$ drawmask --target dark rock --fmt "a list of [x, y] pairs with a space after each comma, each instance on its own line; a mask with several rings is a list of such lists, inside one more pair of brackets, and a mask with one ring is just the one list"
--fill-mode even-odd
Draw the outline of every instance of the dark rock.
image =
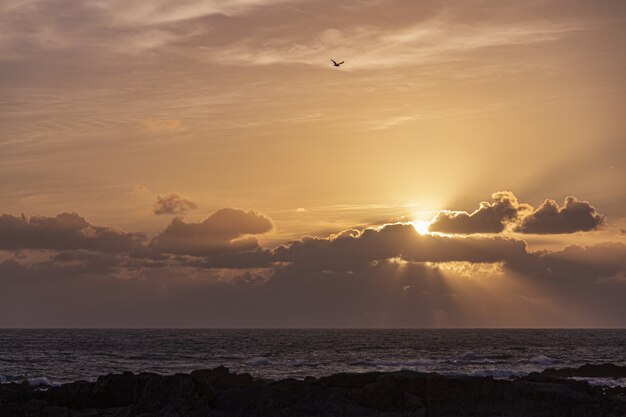
[[577, 368], [561, 368], [559, 369], [549, 368], [545, 370], [540, 374], [549, 376], [565, 378], [575, 377], [604, 378], [626, 378], [626, 367], [616, 365], [609, 363], [595, 365], [593, 364], [586, 364]]
[[354, 388], [361, 388], [375, 381], [381, 373], [372, 372], [370, 373], [340, 373], [325, 377], [320, 378], [319, 382], [322, 386], [329, 387]]
[[585, 382], [564, 379], [548, 375], [536, 374], [510, 381], [478, 377], [456, 377], [406, 371], [388, 373], [338, 374], [317, 379], [268, 381], [253, 378], [247, 374], [235, 374], [222, 367], [167, 376], [148, 373], [134, 374], [129, 372], [102, 376], [95, 382], [80, 381], [40, 391], [23, 384], [0, 384], [0, 417], [23, 417], [38, 416], [61, 417], [149, 417], [212, 417], [239, 416], [262, 417], [334, 416], [389, 417], [496, 417], [626, 417], [626, 400], [623, 389], [604, 389], [591, 386]]
[[194, 371], [190, 374], [192, 378], [209, 382], [213, 386], [219, 389], [239, 387], [249, 387], [255, 385], [259, 381], [255, 381], [249, 373], [238, 374], [230, 373], [229, 369], [221, 366], [217, 368], [206, 370], [198, 370]]

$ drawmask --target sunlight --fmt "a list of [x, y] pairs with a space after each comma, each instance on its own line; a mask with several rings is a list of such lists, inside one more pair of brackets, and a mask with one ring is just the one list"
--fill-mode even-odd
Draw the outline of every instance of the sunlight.
[[412, 222], [412, 224], [416, 231], [420, 234], [426, 234], [428, 233], [428, 229], [430, 225], [430, 221], [422, 220], [417, 220]]

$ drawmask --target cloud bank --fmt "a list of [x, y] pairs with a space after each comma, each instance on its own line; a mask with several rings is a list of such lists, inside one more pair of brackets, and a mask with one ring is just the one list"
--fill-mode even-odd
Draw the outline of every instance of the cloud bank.
[[125, 252], [133, 250], [143, 243], [145, 236], [140, 234], [135, 234], [119, 231], [106, 227], [92, 225], [76, 213], [61, 213], [55, 217], [35, 216], [29, 219], [24, 216], [18, 217], [7, 214], [0, 215], [0, 250], [42, 249], [61, 250], [76, 250], [80, 249], [101, 252]]
[[561, 209], [554, 200], [546, 199], [537, 210], [528, 204], [519, 203], [511, 191], [502, 191], [492, 194], [493, 202], [481, 202], [479, 208], [473, 212], [443, 210], [438, 213], [432, 221], [429, 227], [430, 232], [437, 232], [455, 234], [496, 233], [503, 232], [507, 227], [519, 233], [534, 234], [565, 234], [597, 230], [603, 226], [605, 219], [591, 204], [571, 196], [567, 197]]
[[[376, 227], [350, 228], [324, 238], [305, 236], [273, 248], [261, 246], [256, 238], [274, 230], [273, 221], [259, 212], [230, 208], [219, 210], [197, 224], [176, 217], [152, 239], [91, 224], [77, 214], [64, 213], [54, 217], [17, 217], [5, 214], [0, 219], [0, 326], [203, 327], [347, 327], [614, 326], [624, 326], [626, 287], [626, 244], [607, 242], [584, 246], [570, 245], [558, 250], [531, 251], [520, 235], [505, 235], [511, 226], [529, 223], [545, 210], [544, 205], [535, 210], [518, 202], [512, 193], [496, 193], [492, 202], [481, 204], [476, 211], [459, 216], [439, 216], [440, 224], [446, 224], [446, 234], [419, 234], [410, 223], [392, 223]], [[555, 212], [578, 230], [591, 227], [582, 220], [597, 213], [573, 198]], [[563, 232], [562, 219], [542, 223], [542, 230]], [[453, 229], [466, 231], [482, 230], [479, 235], [449, 233]]]

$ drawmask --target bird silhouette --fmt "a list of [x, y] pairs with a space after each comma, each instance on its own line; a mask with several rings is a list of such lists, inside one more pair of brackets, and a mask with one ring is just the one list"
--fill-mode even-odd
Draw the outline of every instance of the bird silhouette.
[[340, 67], [344, 62], [344, 61], [339, 62], [339, 63], [332, 59], [330, 59], [332, 62], [335, 68], [336, 67]]

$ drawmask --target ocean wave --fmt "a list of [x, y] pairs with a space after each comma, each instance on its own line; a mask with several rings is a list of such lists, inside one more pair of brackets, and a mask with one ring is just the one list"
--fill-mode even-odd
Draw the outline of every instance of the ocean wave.
[[268, 358], [264, 357], [257, 357], [248, 361], [248, 364], [255, 366], [265, 366], [270, 365], [273, 363]]
[[257, 366], [270, 366], [268, 365], [291, 367], [298, 367], [307, 366], [314, 367], [318, 365], [312, 364], [302, 359], [291, 359], [276, 361], [271, 360], [266, 357], [255, 357], [246, 362], [248, 365]]
[[549, 366], [555, 364], [557, 361], [554, 359], [547, 356], [541, 355], [531, 358], [530, 363], [532, 364], [544, 366]]
[[32, 386], [56, 386], [61, 384], [59, 383], [53, 382], [48, 378], [44, 376], [34, 377], [28, 378], [23, 376], [19, 377], [15, 377], [4, 375], [0, 375], [0, 383], [4, 384], [9, 383], [23, 383], [25, 382]]
[[473, 376], [486, 377], [491, 377], [495, 379], [507, 379], [513, 377], [519, 377], [527, 375], [527, 372], [522, 371], [518, 370], [508, 369], [483, 369], [481, 370], [473, 371], [469, 374]]
[[551, 366], [559, 362], [559, 361], [555, 359], [545, 355], [538, 355], [531, 358], [521, 358], [517, 359], [516, 363], [522, 365], [531, 365], [540, 366], [544, 367]]
[[466, 352], [466, 353], [457, 358], [451, 361], [453, 362], [451, 363], [464, 365], [465, 364], [494, 364], [498, 362], [492, 358], [484, 356], [479, 355], [473, 352]]
[[595, 386], [608, 387], [612, 388], [617, 386], [626, 387], [626, 378], [601, 378], [593, 377], [595, 378], [579, 377], [572, 377], [573, 380], [585, 381], [591, 385]]
[[46, 377], [35, 377], [31, 378], [28, 378], [27, 381], [29, 385], [34, 386], [39, 386], [43, 385], [50, 386], [55, 385]]
[[354, 366], [358, 366], [385, 367], [407, 367], [432, 366], [436, 364], [436, 361], [426, 359], [424, 360], [395, 361], [391, 360], [366, 360], [353, 362], [348, 365]]
[[307, 361], [300, 359], [296, 359], [294, 360], [289, 360], [285, 362], [287, 365], [296, 367], [305, 366], [310, 366], [311, 364], [310, 365]]

